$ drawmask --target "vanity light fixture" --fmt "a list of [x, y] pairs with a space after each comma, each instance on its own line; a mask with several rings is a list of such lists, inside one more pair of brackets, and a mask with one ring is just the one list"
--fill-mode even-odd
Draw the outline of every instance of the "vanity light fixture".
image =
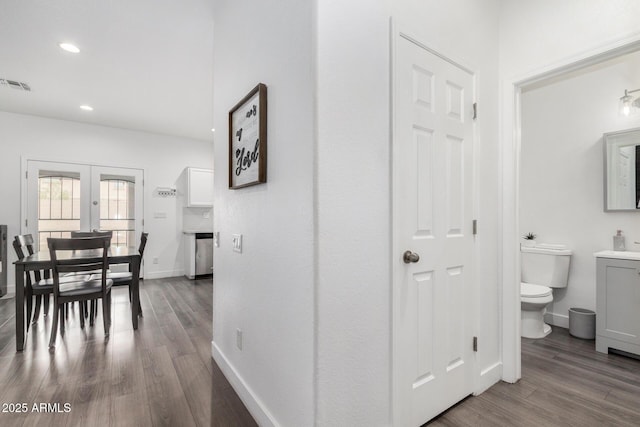
[[636, 97], [634, 100], [634, 97], [630, 95], [631, 93], [640, 92], [640, 88], [633, 90], [625, 90], [624, 96], [620, 98], [620, 109], [621, 113], [625, 116], [629, 116], [631, 112], [632, 108], [640, 108], [640, 97]]
[[81, 105], [80, 108], [81, 109], [85, 111], [93, 111], [93, 107], [92, 107], [88, 105]]
[[80, 49], [75, 45], [70, 43], [62, 42], [58, 44], [60, 48], [68, 52], [73, 53], [79, 53], [80, 51]]

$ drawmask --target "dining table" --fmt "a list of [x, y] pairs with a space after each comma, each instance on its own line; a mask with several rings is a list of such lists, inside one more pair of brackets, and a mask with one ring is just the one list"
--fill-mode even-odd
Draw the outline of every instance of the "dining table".
[[[25, 319], [25, 304], [25, 275], [28, 271], [43, 270], [51, 270], [53, 266], [49, 250], [37, 252], [14, 262], [15, 267], [16, 285], [15, 305], [16, 313], [16, 351], [23, 351], [25, 342]], [[141, 257], [138, 248], [132, 247], [117, 247], [111, 246], [108, 251], [108, 265], [121, 264], [128, 264], [132, 274], [131, 289], [131, 314], [133, 329], [137, 331], [139, 312], [139, 281]], [[85, 259], [89, 260], [101, 257], [100, 250], [83, 250], [58, 253], [57, 259]]]

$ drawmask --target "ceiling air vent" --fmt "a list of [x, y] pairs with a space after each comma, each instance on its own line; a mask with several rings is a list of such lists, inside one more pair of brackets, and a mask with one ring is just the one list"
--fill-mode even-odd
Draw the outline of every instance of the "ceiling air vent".
[[31, 90], [30, 86], [26, 83], [7, 79], [1, 79], [0, 77], [0, 86], [12, 88], [18, 90], [27, 91], [31, 91]]

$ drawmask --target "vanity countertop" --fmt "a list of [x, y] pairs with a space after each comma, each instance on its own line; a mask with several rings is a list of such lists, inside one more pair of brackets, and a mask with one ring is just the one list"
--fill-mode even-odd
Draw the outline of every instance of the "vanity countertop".
[[599, 252], [594, 253], [594, 256], [598, 258], [609, 258], [629, 260], [640, 260], [640, 252], [624, 251], [603, 250]]

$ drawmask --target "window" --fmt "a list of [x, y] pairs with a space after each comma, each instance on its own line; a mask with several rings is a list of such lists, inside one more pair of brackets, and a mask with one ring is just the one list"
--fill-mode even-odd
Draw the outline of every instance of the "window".
[[135, 237], [135, 203], [134, 196], [135, 186], [134, 182], [128, 181], [121, 178], [102, 178], [100, 182], [100, 230], [108, 231], [109, 230], [113, 231], [112, 246], [136, 246]]
[[45, 173], [39, 177], [38, 198], [38, 235], [41, 248], [47, 248], [47, 237], [70, 237], [70, 231], [80, 230], [80, 181], [79, 177], [71, 176], [49, 176]]

